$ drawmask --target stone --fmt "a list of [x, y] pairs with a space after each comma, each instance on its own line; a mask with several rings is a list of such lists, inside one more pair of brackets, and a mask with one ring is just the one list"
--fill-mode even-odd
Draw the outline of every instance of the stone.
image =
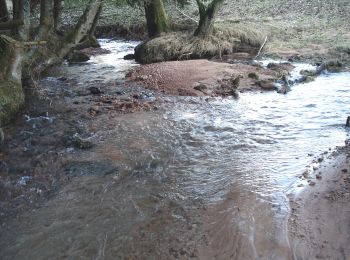
[[318, 70], [318, 72], [320, 72], [324, 70], [328, 70], [330, 72], [340, 72], [342, 70], [343, 64], [343, 63], [337, 60], [328, 60], [330, 61], [326, 61], [321, 64]]
[[350, 116], [348, 116], [346, 122], [346, 127], [350, 127]]
[[202, 83], [194, 87], [194, 89], [202, 92], [206, 91], [208, 89], [206, 85]]
[[237, 89], [239, 87], [240, 81], [240, 76], [236, 77], [232, 76], [230, 80], [232, 88], [235, 89]]
[[69, 54], [68, 60], [70, 63], [74, 63], [85, 62], [89, 60], [90, 60], [90, 58], [86, 53], [79, 51], [74, 51], [70, 56]]
[[252, 79], [259, 80], [259, 77], [256, 73], [252, 72], [248, 74], [248, 77]]
[[74, 138], [74, 144], [76, 148], [81, 149], [88, 149], [92, 148], [93, 144], [89, 139], [80, 137], [78, 134], [75, 134], [73, 140]]
[[3, 130], [0, 128], [0, 145], [4, 143], [5, 138]]
[[80, 161], [74, 161], [65, 165], [64, 169], [66, 174], [72, 177], [86, 176], [93, 175], [100, 176], [104, 176], [112, 174], [118, 174], [112, 177], [116, 179], [119, 173], [118, 169], [112, 165], [104, 162]]
[[92, 87], [89, 88], [90, 93], [96, 95], [104, 93], [100, 90], [100, 88], [92, 86]]
[[257, 83], [262, 89], [267, 90], [276, 90], [278, 89], [275, 84], [275, 83], [270, 81], [264, 80], [262, 80]]
[[135, 55], [133, 54], [129, 54], [125, 55], [123, 59], [126, 60], [134, 60], [135, 59]]
[[283, 63], [270, 63], [267, 65], [267, 69], [268, 68], [275, 71], [284, 71], [288, 72], [294, 69], [295, 67], [290, 63], [285, 62]]

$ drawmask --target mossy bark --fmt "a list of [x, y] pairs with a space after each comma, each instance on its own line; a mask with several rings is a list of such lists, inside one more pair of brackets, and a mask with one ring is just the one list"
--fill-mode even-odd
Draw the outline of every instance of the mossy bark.
[[15, 113], [17, 113], [20, 108], [24, 103], [24, 94], [21, 83], [21, 65], [22, 55], [20, 43], [7, 36], [0, 35], [0, 65], [1, 63], [0, 72], [0, 124], [6, 123], [10, 120]]
[[84, 37], [88, 36], [92, 29], [96, 24], [100, 14], [102, 6], [102, 0], [91, 0], [89, 4], [85, 10], [83, 14], [76, 25], [65, 38], [61, 46], [60, 45], [58, 56], [63, 59], [68, 53], [84, 39]]
[[54, 26], [54, 30], [57, 31], [61, 18], [61, 16], [63, 8], [63, 1], [61, 0], [54, 0], [54, 9], [53, 14]]
[[51, 32], [54, 26], [54, 11], [53, 13], [54, 5], [54, 1], [52, 0], [41, 0], [40, 9], [40, 22], [39, 31], [36, 37], [36, 39], [40, 39], [40, 40], [48, 38], [49, 33]]
[[200, 19], [199, 24], [194, 34], [196, 36], [206, 37], [207, 36], [211, 34], [213, 30], [213, 26], [215, 18], [220, 7], [223, 4], [224, 0], [214, 0], [207, 6], [201, 1], [203, 0], [196, 0], [199, 9]]
[[18, 39], [23, 41], [27, 41], [29, 38], [30, 18], [31, 9], [30, 4], [30, 0], [14, 0], [13, 3], [13, 19], [22, 21], [22, 24], [15, 29], [14, 32]]
[[0, 22], [5, 22], [9, 20], [9, 14], [6, 2], [6, 0], [0, 0]]
[[92, 25], [88, 33], [81, 41], [77, 47], [81, 49], [82, 48], [86, 48], [91, 47], [96, 48], [100, 47], [100, 45], [94, 35], [98, 22], [100, 15], [102, 11], [102, 6], [101, 4], [98, 10], [95, 15]]
[[148, 34], [150, 37], [154, 37], [158, 36], [162, 33], [164, 32], [168, 32], [170, 29], [168, 20], [164, 7], [163, 0], [152, 0], [146, 3], [145, 4], [145, 11], [147, 23]]

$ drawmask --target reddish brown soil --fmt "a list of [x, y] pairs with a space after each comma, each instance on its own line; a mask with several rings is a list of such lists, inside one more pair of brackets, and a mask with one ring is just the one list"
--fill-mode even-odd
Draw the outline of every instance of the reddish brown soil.
[[302, 192], [295, 197], [291, 199], [291, 215], [289, 221], [289, 225], [291, 248], [293, 252], [294, 259], [349, 259], [350, 255], [350, 249], [349, 245], [350, 239], [350, 229], [349, 225], [350, 221], [349, 207], [350, 199], [350, 146], [348, 145], [338, 150], [330, 160], [323, 163], [319, 169], [315, 173], [315, 180], [309, 179], [309, 185]]
[[[279, 77], [276, 71], [260, 67], [259, 65], [233, 64], [203, 60], [189, 60], [187, 61], [173, 61], [144, 65], [131, 72], [127, 79], [134, 81], [139, 81], [144, 84], [147, 88], [154, 90], [158, 90], [164, 93], [172, 95], [189, 96], [215, 95], [220, 89], [225, 87], [230, 84], [230, 79], [239, 77], [240, 81], [238, 91], [255, 90], [262, 90], [258, 83], [262, 81], [273, 82]], [[205, 85], [206, 89], [202, 91], [193, 88], [200, 85]], [[254, 78], [247, 76], [252, 73], [258, 76]]]

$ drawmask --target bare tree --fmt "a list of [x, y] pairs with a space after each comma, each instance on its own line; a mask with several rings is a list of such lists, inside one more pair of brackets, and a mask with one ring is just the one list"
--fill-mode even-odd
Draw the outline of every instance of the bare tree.
[[196, 36], [207, 36], [212, 33], [214, 21], [219, 9], [225, 0], [213, 0], [207, 5], [202, 1], [204, 0], [196, 0], [199, 10], [200, 19], [199, 24], [194, 34]]

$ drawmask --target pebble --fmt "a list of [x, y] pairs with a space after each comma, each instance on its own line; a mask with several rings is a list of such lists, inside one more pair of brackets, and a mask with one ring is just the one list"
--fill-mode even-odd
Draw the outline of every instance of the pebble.
[[313, 181], [310, 181], [309, 184], [311, 186], [315, 186], [317, 184]]

